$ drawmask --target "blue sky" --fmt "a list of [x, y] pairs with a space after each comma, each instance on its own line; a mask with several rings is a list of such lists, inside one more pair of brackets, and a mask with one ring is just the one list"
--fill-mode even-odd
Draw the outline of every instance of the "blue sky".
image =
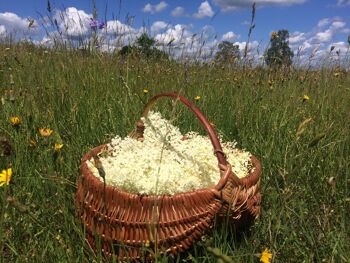
[[[190, 1], [181, 0], [175, 1], [166, 0], [156, 1], [140, 1], [96, 0], [98, 19], [107, 21], [108, 39], [112, 42], [112, 30], [117, 30], [119, 34], [127, 35], [131, 34], [136, 35], [146, 28], [151, 35], [157, 39], [159, 43], [167, 43], [171, 40], [176, 44], [193, 44], [193, 35], [197, 34], [194, 41], [202, 42], [208, 50], [223, 40], [231, 41], [243, 47], [247, 38], [247, 34], [249, 27], [252, 0], [224, 0]], [[290, 45], [295, 52], [300, 47], [306, 55], [317, 47], [319, 53], [324, 53], [333, 45], [344, 53], [348, 46], [347, 38], [350, 33], [350, 0], [255, 0], [257, 5], [255, 27], [251, 39], [252, 43], [251, 48], [265, 49], [271, 33], [280, 29], [288, 29], [290, 33]], [[31, 0], [1, 0], [0, 5], [0, 33], [4, 34], [14, 30], [19, 34], [23, 32], [25, 36], [33, 39], [38, 43], [44, 43], [48, 39], [41, 28], [42, 20], [38, 14], [47, 15], [47, 0]], [[58, 14], [63, 13], [67, 16], [70, 29], [64, 32], [67, 36], [77, 34], [85, 34], [88, 30], [88, 26], [82, 29], [77, 29], [77, 16], [83, 23], [88, 24], [93, 8], [93, 1], [85, 0], [52, 0], [51, 5], [53, 10], [52, 15], [57, 18], [62, 30], [65, 28]], [[35, 20], [34, 26], [29, 31], [26, 27], [29, 22], [28, 17]], [[134, 19], [126, 20], [127, 16]], [[201, 44], [194, 45], [199, 48]]]

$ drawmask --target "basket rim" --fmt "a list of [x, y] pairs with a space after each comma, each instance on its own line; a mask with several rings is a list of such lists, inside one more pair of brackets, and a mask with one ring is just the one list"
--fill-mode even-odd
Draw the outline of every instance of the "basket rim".
[[[172, 195], [168, 194], [155, 195], [153, 194], [144, 194], [129, 192], [119, 187], [108, 184], [106, 184], [106, 187], [110, 187], [124, 193], [128, 194], [132, 196], [145, 197], [149, 197], [157, 199], [166, 196], [174, 196], [190, 194], [210, 191], [215, 193], [217, 196], [219, 191], [223, 189], [227, 182], [231, 173], [235, 178], [236, 182], [242, 187], [249, 188], [258, 183], [260, 179], [261, 169], [261, 165], [259, 160], [253, 155], [251, 155], [251, 162], [254, 170], [252, 171], [246, 176], [242, 178], [237, 177], [233, 172], [230, 165], [228, 161], [226, 167], [224, 165], [220, 165], [220, 172], [224, 173], [224, 177], [222, 175], [216, 185], [205, 188], [196, 189], [191, 191], [185, 192], [176, 193]], [[98, 154], [102, 149], [106, 149], [108, 146], [108, 144], [103, 144], [89, 150], [89, 151], [85, 153], [81, 160], [80, 170], [82, 176], [86, 178], [96, 179], [98, 180], [92, 180], [97, 183], [97, 188], [104, 187], [103, 182], [93, 174], [93, 173], [88, 167], [86, 161], [90, 160], [93, 156]]]

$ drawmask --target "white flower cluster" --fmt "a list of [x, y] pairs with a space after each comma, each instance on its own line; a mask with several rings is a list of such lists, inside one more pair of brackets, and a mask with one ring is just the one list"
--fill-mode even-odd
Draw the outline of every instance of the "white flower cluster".
[[[130, 137], [127, 137], [123, 139], [118, 136], [113, 139], [109, 145], [105, 154], [100, 154], [100, 158], [105, 174], [106, 183], [122, 189], [129, 192], [144, 194], [172, 194], [191, 191], [195, 189], [207, 188], [218, 183], [220, 176], [217, 159], [213, 152], [213, 147], [208, 136], [202, 136], [194, 132], [190, 132], [185, 135], [185, 140], [178, 127], [173, 126], [168, 120], [162, 118], [161, 113], [150, 111], [147, 118], [142, 119], [145, 125], [144, 138], [142, 142]], [[241, 178], [247, 175], [252, 167], [250, 160], [251, 153], [235, 148], [236, 143], [232, 142], [221, 143], [221, 144], [234, 173]], [[93, 160], [87, 161], [87, 165], [94, 175], [102, 180]]]

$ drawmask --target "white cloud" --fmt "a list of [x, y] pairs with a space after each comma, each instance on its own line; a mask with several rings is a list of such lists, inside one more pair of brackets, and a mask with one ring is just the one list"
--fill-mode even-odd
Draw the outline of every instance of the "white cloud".
[[[264, 59], [263, 54], [263, 52], [260, 52], [260, 45], [258, 41], [254, 40], [249, 42], [247, 52], [247, 59], [251, 60], [257, 63], [260, 63]], [[246, 41], [241, 42], [237, 41], [238, 42], [234, 42], [233, 45], [237, 45], [238, 46], [242, 57], [244, 56], [244, 51], [246, 47]]]
[[13, 33], [22, 35], [23, 34], [28, 34], [32, 35], [38, 33], [39, 30], [37, 21], [33, 19], [29, 18], [22, 18], [16, 14], [15, 13], [7, 12], [3, 12], [5, 13], [0, 13], [0, 24], [2, 33]]
[[206, 38], [211, 37], [215, 35], [216, 35], [216, 33], [215, 28], [211, 25], [207, 25], [203, 26], [201, 30], [201, 34], [205, 36]]
[[345, 43], [343, 42], [339, 42], [332, 44], [332, 40], [337, 34], [341, 34], [345, 33], [350, 30], [346, 27], [346, 23], [339, 17], [335, 17], [331, 18], [324, 18], [319, 21], [316, 26], [312, 31], [308, 32], [299, 32], [297, 31], [290, 34], [289, 42], [292, 49], [297, 56], [298, 54], [298, 60], [306, 62], [312, 57], [314, 61], [322, 61], [325, 57], [329, 57], [330, 46], [334, 45], [336, 49], [338, 46], [341, 51], [344, 51]]
[[167, 23], [163, 21], [157, 21], [153, 23], [151, 27], [151, 31], [154, 33], [157, 33], [161, 31], [162, 30], [163, 30], [168, 27], [168, 23]]
[[118, 20], [109, 20], [111, 21], [107, 21], [107, 25], [106, 30], [108, 34], [124, 35], [137, 32], [136, 31], [136, 30], [130, 26], [122, 23]]
[[296, 31], [297, 32], [293, 32], [290, 36], [289, 39], [289, 43], [292, 45], [300, 42], [304, 40], [305, 40], [305, 33]]
[[300, 47], [303, 51], [304, 50], [310, 49], [316, 47], [308, 42], [310, 41], [304, 41]]
[[126, 45], [134, 43], [137, 38], [144, 32], [147, 30], [143, 27], [139, 28], [135, 28], [129, 25], [123, 23], [118, 20], [111, 20], [107, 21], [107, 25], [106, 30], [101, 30], [98, 34], [100, 50], [107, 51], [111, 52], [119, 49]]
[[48, 36], [44, 36], [42, 40], [41, 41], [40, 40], [38, 44], [43, 46], [48, 47], [50, 48], [54, 46], [55, 43], [55, 39], [57, 42], [56, 36], [53, 36], [55, 35], [51, 33], [50, 32]]
[[[55, 32], [51, 32], [41, 41], [44, 46], [51, 46], [55, 43], [64, 43], [68, 40], [82, 40], [84, 45], [86, 45], [91, 42], [92, 31], [90, 26], [92, 15], [87, 13], [83, 10], [79, 10], [74, 7], [69, 7], [63, 11], [57, 10], [53, 18], [57, 20], [59, 29], [63, 35], [55, 34]], [[98, 44], [104, 51], [108, 45], [113, 50], [112, 45], [117, 48], [124, 45], [128, 44], [136, 39], [140, 32], [139, 30], [134, 28], [130, 25], [122, 23], [118, 20], [110, 20], [106, 22], [106, 27], [97, 31]], [[78, 42], [74, 42], [73, 45], [78, 45]]]
[[[319, 21], [316, 27], [312, 31], [305, 33], [301, 36], [300, 35], [298, 36], [304, 38], [303, 41], [306, 40], [311, 45], [322, 45], [327, 44], [338, 34], [342, 34], [346, 33], [350, 31], [347, 27], [346, 29], [346, 23], [339, 17], [336, 17], [332, 18], [324, 18]], [[298, 35], [292, 35], [297, 33], [299, 32], [296, 32], [291, 35], [290, 42], [292, 44], [296, 44], [301, 41], [295, 41], [299, 38], [297, 36], [294, 40], [293, 36], [294, 37]]]
[[[345, 22], [340, 19], [342, 18], [337, 17], [330, 19], [331, 18], [326, 18], [319, 21], [316, 30], [313, 35], [310, 32], [310, 39], [311, 43], [316, 44], [323, 44], [328, 42], [332, 40], [335, 35], [341, 33], [346, 33], [349, 29], [345, 28], [346, 24]], [[323, 29], [324, 30], [320, 31], [319, 30], [323, 28]], [[327, 26], [326, 28], [324, 27]]]
[[317, 25], [319, 27], [323, 27], [330, 24], [331, 23], [331, 19], [329, 18], [324, 18], [320, 20]]
[[321, 45], [319, 44], [310, 43], [308, 39], [297, 45], [291, 45], [292, 50], [294, 54], [293, 60], [296, 66], [297, 66], [309, 65], [309, 63], [314, 61], [317, 53], [318, 52]]
[[331, 40], [333, 36], [333, 31], [330, 29], [328, 29], [322, 32], [319, 32], [315, 35], [314, 40], [322, 43], [325, 42], [327, 42]]
[[153, 6], [149, 3], [145, 5], [143, 9], [143, 12], [147, 13], [148, 11], [149, 13], [153, 12], [153, 7], [152, 9]]
[[336, 18], [326, 18], [322, 19], [318, 22], [317, 27], [322, 28], [329, 25], [329, 27], [333, 30], [344, 28], [346, 25], [347, 24], [338, 17], [334, 17]]
[[157, 47], [160, 49], [170, 53], [170, 55], [177, 59], [186, 60], [201, 60], [201, 61], [212, 58], [215, 51], [219, 42], [216, 38], [213, 38], [214, 30], [213, 26], [205, 26], [202, 28], [202, 32], [197, 34], [191, 31], [193, 25], [176, 24], [178, 25], [171, 26], [169, 25], [165, 32], [157, 34], [155, 38], [158, 44]]
[[5, 26], [1, 25], [0, 26], [0, 35], [5, 34], [6, 30]]
[[[248, 47], [248, 52], [251, 54], [256, 51], [259, 46], [259, 42], [254, 40], [254, 41], [249, 42]], [[246, 46], [246, 42], [244, 41], [242, 42], [235, 42], [234, 45], [238, 45], [241, 52], [244, 51], [244, 50]]]
[[118, 48], [114, 45], [106, 44], [102, 44], [99, 49], [101, 49], [99, 50], [106, 53], [110, 53], [113, 52]]
[[348, 28], [344, 28], [340, 30], [340, 32], [346, 34], [350, 33], [350, 29]]
[[346, 23], [342, 21], [335, 21], [331, 24], [331, 28], [338, 29], [345, 27]]
[[194, 14], [194, 18], [195, 17], [199, 19], [206, 17], [212, 17], [214, 14], [214, 12], [211, 7], [208, 1], [204, 1], [206, 2], [202, 2], [199, 7], [197, 13]]
[[178, 24], [174, 26], [167, 29], [166, 32], [157, 34], [155, 38], [159, 43], [168, 44], [170, 41], [174, 44], [180, 44], [182, 41], [185, 45], [186, 44], [190, 43], [188, 41], [192, 34], [187, 28], [185, 25]]
[[177, 58], [184, 56], [185, 53], [189, 53], [188, 48], [193, 50], [195, 45], [197, 48], [195, 35], [190, 31], [188, 26], [180, 24], [176, 24], [176, 25], [169, 28], [164, 33], [160, 33], [155, 36], [155, 39], [159, 44], [158, 48], [161, 49], [171, 44], [172, 49], [171, 51], [173, 56]]
[[65, 46], [69, 47], [69, 43], [70, 44], [66, 37], [66, 36], [59, 34], [59, 32], [57, 31], [51, 31], [53, 32], [48, 32], [46, 36], [45, 35], [41, 41], [34, 42], [37, 44], [50, 48], [54, 47], [56, 45], [63, 45], [68, 44]]
[[171, 11], [171, 15], [174, 17], [177, 17], [186, 16], [185, 9], [183, 7], [179, 6], [175, 8]]
[[69, 7], [65, 9], [67, 10], [61, 11], [56, 11], [56, 13], [54, 17], [58, 22], [59, 27], [62, 32], [66, 35], [74, 37], [80, 37], [85, 35], [89, 32], [90, 28], [89, 24], [91, 20], [92, 16], [91, 14], [87, 14], [85, 11], [76, 9], [75, 7]]
[[230, 40], [237, 39], [241, 36], [240, 35], [233, 33], [235, 32], [230, 31], [226, 33], [222, 36], [222, 40]]
[[[63, 33], [61, 34], [56, 31], [47, 32], [49, 33], [41, 40], [39, 44], [50, 47], [54, 46], [56, 44], [64, 44], [66, 43], [71, 44], [76, 47], [80, 46], [88, 49], [88, 45], [91, 44], [92, 31], [90, 25], [92, 15], [82, 10], [78, 10], [74, 7], [70, 7], [63, 11], [57, 10], [53, 18], [57, 20], [59, 30]], [[140, 30], [136, 29], [129, 25], [123, 23], [118, 20], [110, 20], [106, 22], [106, 27], [97, 31], [98, 47], [99, 45], [100, 50], [110, 50], [110, 51], [128, 44], [134, 41], [140, 33]], [[73, 41], [78, 40], [80, 41]]]
[[340, 42], [335, 42], [331, 43], [325, 47], [317, 49], [316, 52], [312, 51], [315, 55], [315, 65], [324, 66], [331, 66], [338, 65], [338, 63], [345, 67], [349, 67], [349, 66], [344, 58], [345, 58], [348, 51], [348, 44], [342, 41]]
[[344, 55], [348, 50], [348, 43], [346, 43], [342, 41], [340, 42], [331, 43], [328, 47], [328, 51], [329, 49], [330, 51], [331, 47], [334, 47], [334, 51], [332, 52], [338, 51], [342, 54]]
[[257, 6], [279, 5], [284, 5], [286, 6], [296, 4], [301, 4], [307, 1], [305, 0], [214, 0], [214, 3], [220, 7], [222, 11], [230, 11], [235, 10], [241, 8], [251, 7], [254, 2], [255, 2]]
[[166, 2], [162, 1], [159, 4], [153, 5], [149, 3], [144, 6], [143, 11], [143, 12], [147, 13], [151, 13], [152, 14], [160, 12], [164, 10], [168, 5]]
[[350, 0], [337, 0], [337, 5], [340, 6], [350, 5]]

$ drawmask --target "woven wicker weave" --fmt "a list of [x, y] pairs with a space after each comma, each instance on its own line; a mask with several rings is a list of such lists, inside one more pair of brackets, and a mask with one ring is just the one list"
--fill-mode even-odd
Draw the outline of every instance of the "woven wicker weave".
[[[107, 255], [115, 255], [119, 259], [137, 260], [141, 258], [153, 259], [152, 253], [145, 254], [145, 246], [149, 252], [155, 247], [157, 253], [176, 254], [190, 247], [193, 241], [201, 237], [212, 225], [215, 218], [222, 218], [228, 216], [232, 219], [232, 223], [239, 227], [248, 225], [260, 214], [260, 202], [259, 185], [261, 168], [259, 161], [254, 157], [250, 158], [254, 167], [252, 172], [241, 180], [232, 172], [230, 164], [226, 160], [218, 138], [212, 127], [201, 112], [185, 98], [175, 93], [163, 93], [153, 97], [145, 107], [142, 116], [147, 116], [150, 109], [160, 97], [169, 97], [179, 100], [194, 112], [206, 130], [213, 145], [217, 159], [221, 178], [216, 186], [184, 193], [157, 196], [133, 194], [111, 186], [103, 184], [88, 168], [86, 162], [98, 154], [107, 145], [102, 145], [91, 150], [83, 157], [81, 167], [81, 175], [78, 181], [78, 188], [76, 196], [76, 207], [86, 229], [88, 241], [93, 248], [97, 247], [96, 240], [100, 239], [101, 250]], [[137, 124], [137, 133], [132, 134], [142, 140], [144, 126], [141, 120]]]

